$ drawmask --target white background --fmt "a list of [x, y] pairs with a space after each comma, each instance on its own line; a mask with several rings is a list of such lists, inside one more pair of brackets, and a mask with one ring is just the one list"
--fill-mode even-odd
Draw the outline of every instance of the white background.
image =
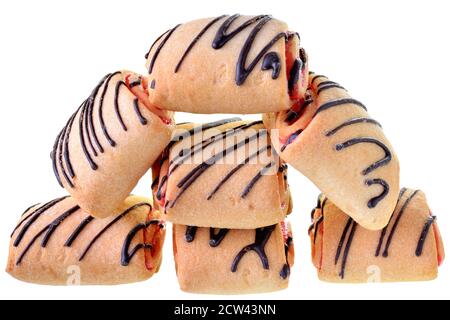
[[[1, 142], [0, 185], [1, 189], [0, 264], [6, 264], [9, 235], [21, 212], [32, 203], [48, 200], [65, 193], [58, 186], [52, 172], [49, 155], [55, 137], [69, 116], [86, 97], [104, 74], [124, 68], [145, 73], [143, 56], [156, 36], [176, 24], [198, 18], [236, 13], [249, 14], [269, 13], [289, 23], [291, 29], [300, 32], [303, 45], [309, 53], [311, 70], [324, 74], [348, 88], [352, 95], [366, 104], [374, 118], [381, 121], [399, 156], [401, 163], [401, 185], [426, 191], [431, 206], [438, 219], [446, 245], [450, 251], [450, 213], [448, 208], [450, 155], [449, 151], [450, 109], [449, 97], [450, 49], [448, 35], [450, 25], [448, 1], [273, 1], [123, 1], [0, 1], [0, 89], [1, 113], [0, 136]], [[278, 293], [241, 297], [272, 299], [344, 298], [449, 298], [450, 262], [446, 261], [440, 271], [440, 277], [434, 282], [367, 285], [335, 285], [319, 282], [310, 260], [310, 246], [306, 231], [309, 223], [309, 212], [314, 205], [318, 192], [312, 184], [292, 169], [290, 179], [295, 205], [292, 217], [297, 255], [289, 289]], [[147, 282], [116, 287], [71, 287], [57, 288], [24, 284], [13, 279], [0, 270], [0, 298], [73, 298], [196, 299], [215, 298], [182, 293], [178, 288], [171, 251], [171, 238], [168, 234], [165, 250], [165, 259], [160, 273]], [[177, 120], [211, 121], [222, 116], [180, 115]], [[147, 175], [139, 185], [135, 193], [149, 196], [151, 180]]]

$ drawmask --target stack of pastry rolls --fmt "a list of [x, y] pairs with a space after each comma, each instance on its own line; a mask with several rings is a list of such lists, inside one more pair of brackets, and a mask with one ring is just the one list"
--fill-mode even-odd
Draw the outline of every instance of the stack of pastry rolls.
[[200, 293], [248, 293], [272, 291], [287, 287], [290, 270], [293, 260], [293, 247], [291, 230], [285, 219], [291, 209], [289, 189], [287, 183], [287, 167], [279, 161], [272, 149], [268, 135], [261, 121], [251, 122], [233, 118], [205, 124], [186, 124], [178, 126], [173, 141], [153, 169], [154, 182], [153, 187], [154, 203], [173, 225], [173, 247], [177, 273], [181, 288], [186, 291]]
[[[232, 294], [267, 292], [287, 288], [294, 259], [292, 230], [285, 218], [292, 212], [292, 201], [287, 178], [288, 164], [309, 178], [323, 193], [312, 213], [310, 232], [313, 262], [321, 280], [338, 282], [395, 281], [426, 280], [434, 278], [444, 258], [444, 249], [435, 216], [431, 212], [421, 191], [399, 188], [399, 161], [379, 122], [370, 117], [366, 106], [352, 97], [344, 87], [324, 76], [308, 72], [308, 58], [297, 33], [288, 31], [287, 24], [268, 15], [250, 16], [233, 15], [197, 20], [176, 26], [157, 38], [146, 55], [148, 75], [144, 76], [128, 71], [113, 72], [103, 77], [86, 100], [78, 107], [56, 138], [51, 155], [54, 173], [58, 182], [71, 195], [30, 207], [26, 210], [12, 233], [7, 271], [17, 279], [42, 284], [117, 284], [145, 280], [158, 271], [161, 263], [166, 221], [173, 223], [173, 251], [178, 279], [182, 290], [195, 293]], [[174, 111], [207, 114], [263, 114], [262, 120], [244, 121], [239, 118], [229, 118], [212, 122], [175, 124]], [[149, 170], [153, 172], [152, 200], [129, 195], [139, 180]]]

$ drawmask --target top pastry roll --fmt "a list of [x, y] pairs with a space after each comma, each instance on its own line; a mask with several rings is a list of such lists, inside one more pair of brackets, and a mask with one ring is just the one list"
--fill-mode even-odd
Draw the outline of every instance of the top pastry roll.
[[176, 26], [163, 34], [154, 42], [146, 56], [149, 76], [149, 98], [151, 103], [160, 108], [167, 110], [209, 114], [215, 113], [250, 114], [281, 111], [289, 109], [295, 100], [304, 95], [307, 85], [307, 56], [304, 50], [299, 48], [300, 40], [298, 33], [289, 32], [286, 24], [267, 15], [251, 16], [232, 15], [197, 20]]

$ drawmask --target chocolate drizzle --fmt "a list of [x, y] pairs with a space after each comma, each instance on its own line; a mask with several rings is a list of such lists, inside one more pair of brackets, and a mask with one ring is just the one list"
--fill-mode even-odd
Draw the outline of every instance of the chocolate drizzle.
[[[167, 32], [165, 37], [161, 42], [152, 57], [149, 68], [149, 74], [152, 74], [155, 63], [161, 51], [165, 45], [172, 35], [180, 25], [178, 25], [175, 27]], [[149, 52], [150, 53], [152, 48], [151, 48]], [[162, 38], [161, 36], [160, 40]]]
[[90, 216], [89, 216], [85, 218], [68, 238], [64, 245], [66, 247], [71, 247], [73, 243], [82, 232], [94, 219], [94, 217]]
[[145, 223], [141, 223], [135, 226], [126, 237], [122, 248], [121, 257], [121, 266], [128, 266], [131, 261], [138, 251], [143, 250], [153, 250], [153, 244], [144, 243], [140, 243], [135, 246], [130, 252], [131, 243], [139, 231], [146, 229], [153, 225], [159, 225], [160, 230], [165, 226], [158, 220], [152, 220]]
[[151, 211], [152, 206], [148, 203], [139, 203], [135, 205], [134, 205], [126, 210], [115, 218], [102, 229], [92, 240], [87, 246], [81, 255], [78, 261], [82, 261], [93, 246], [102, 235], [110, 228], [123, 218], [129, 214], [129, 213], [138, 208], [145, 206], [149, 207]]
[[344, 99], [340, 99], [327, 102], [323, 104], [318, 108], [313, 116], [314, 119], [319, 113], [337, 107], [344, 106], [350, 104], [355, 105], [367, 111], [367, 108], [360, 102], [354, 99], [350, 98], [342, 98]]
[[233, 273], [237, 272], [238, 265], [242, 259], [248, 252], [252, 251], [256, 252], [260, 259], [263, 267], [265, 270], [269, 270], [269, 262], [265, 251], [265, 247], [273, 232], [276, 226], [277, 225], [256, 229], [255, 233], [255, 242], [243, 248], [237, 255], [232, 263], [231, 270]]
[[230, 230], [228, 229], [218, 229], [218, 233], [217, 230], [214, 228], [210, 228], [210, 236], [209, 245], [214, 248], [219, 246], [226, 236]]
[[198, 229], [198, 227], [194, 226], [188, 226], [186, 227], [185, 238], [186, 242], [190, 243], [194, 241], [195, 240], [195, 236]]
[[382, 149], [385, 153], [385, 157], [378, 161], [374, 163], [362, 171], [362, 175], [367, 175], [379, 168], [388, 164], [392, 160], [392, 155], [388, 147], [383, 143], [377, 139], [368, 137], [363, 137], [361, 138], [356, 138], [352, 139], [340, 144], [336, 144], [336, 150], [341, 151], [347, 148], [358, 144], [365, 143], [374, 144]]
[[247, 197], [251, 191], [260, 179], [272, 168], [277, 164], [274, 162], [272, 162], [268, 164], [258, 172], [256, 176], [253, 178], [252, 179], [241, 194], [241, 198], [243, 199], [247, 198]]
[[[61, 176], [69, 187], [74, 188], [75, 186], [73, 180], [76, 175], [70, 158], [69, 141], [71, 137], [72, 128], [78, 115], [78, 121], [79, 139], [81, 147], [90, 168], [95, 171], [98, 169], [98, 165], [94, 159], [106, 151], [97, 134], [94, 119], [95, 104], [98, 97], [98, 120], [102, 131], [106, 139], [111, 147], [116, 147], [117, 144], [111, 137], [106, 126], [103, 113], [104, 100], [112, 78], [121, 74], [121, 72], [115, 72], [104, 77], [94, 89], [90, 95], [70, 118], [63, 129], [58, 135], [55, 141], [51, 155], [53, 166], [53, 170], [59, 184], [63, 187], [64, 185]], [[127, 128], [123, 120], [119, 107], [119, 101], [120, 87], [126, 84], [122, 81], [118, 81], [115, 88], [114, 105], [114, 109], [119, 122], [126, 132]], [[142, 125], [146, 125], [149, 122], [143, 116], [139, 108], [139, 102], [136, 98], [134, 102], [134, 109], [138, 118]]]
[[194, 39], [190, 44], [184, 53], [182, 57], [178, 63], [174, 71], [176, 73], [180, 70], [181, 66], [188, 55], [197, 43], [201, 38], [212, 26], [225, 17], [226, 17], [226, 15], [222, 15], [222, 16], [216, 18], [209, 22], [208, 23], [200, 32]]
[[214, 155], [208, 159], [197, 166], [186, 175], [177, 185], [180, 190], [178, 194], [174, 200], [170, 202], [170, 208], [174, 207], [180, 198], [198, 178], [217, 162], [229, 154], [239, 149], [248, 144], [252, 141], [267, 135], [267, 130], [262, 130], [257, 133], [253, 135], [249, 136], [232, 146], [226, 149], [221, 152]]
[[16, 266], [20, 265], [23, 260], [25, 256], [29, 251], [40, 236], [41, 237], [44, 233], [46, 233], [41, 243], [41, 247], [45, 248], [53, 233], [60, 224], [73, 213], [79, 210], [79, 206], [75, 206], [64, 213], [54, 220], [49, 224], [38, 232], [30, 241], [19, 256], [16, 262]]
[[[419, 191], [420, 190], [415, 190], [411, 195], [407, 197], [399, 211], [390, 232], [386, 243], [385, 246], [382, 256], [386, 258], [389, 256], [389, 249], [399, 223], [400, 222], [405, 210], [409, 204], [412, 199], [416, 196]], [[389, 222], [388, 226], [387, 226], [382, 230], [378, 247], [375, 256], [378, 257], [381, 252], [382, 247], [385, 235], [386, 235], [387, 231], [388, 228], [394, 216], [392, 216], [390, 221]], [[402, 194], [404, 194], [404, 190]]]
[[284, 152], [289, 145], [292, 144], [303, 131], [302, 129], [297, 130], [297, 131], [290, 135], [286, 142], [281, 148], [281, 152]]
[[290, 236], [289, 236], [286, 241], [285, 246], [285, 250], [286, 262], [283, 266], [281, 271], [280, 272], [280, 277], [285, 280], [286, 279], [290, 276], [291, 270], [288, 259], [289, 251], [290, 248], [293, 242], [293, 238]]
[[424, 227], [420, 235], [415, 253], [417, 257], [420, 257], [422, 254], [424, 245], [428, 234], [431, 227], [435, 221], [436, 220], [436, 216], [430, 216], [427, 220], [424, 225]]
[[366, 123], [373, 124], [381, 128], [382, 127], [380, 123], [374, 119], [361, 117], [362, 118], [354, 118], [347, 120], [340, 125], [326, 133], [326, 136], [329, 137], [334, 135], [346, 127], [356, 124], [362, 123]]
[[376, 207], [380, 201], [381, 201], [386, 197], [389, 192], [389, 185], [385, 180], [381, 179], [369, 179], [371, 180], [366, 180], [366, 185], [370, 187], [370, 186], [375, 185], [379, 185], [383, 187], [383, 191], [380, 195], [369, 200], [368, 205], [369, 208], [371, 209]]
[[303, 69], [303, 62], [298, 57], [294, 62], [294, 63], [290, 71], [290, 73], [288, 83], [288, 89], [290, 94], [292, 94], [293, 89], [294, 91], [295, 86], [298, 82], [300, 78], [300, 74], [302, 69]]
[[14, 247], [18, 247], [29, 228], [38, 220], [40, 216], [48, 210], [53, 207], [57, 204], [68, 198], [69, 197], [63, 197], [51, 201], [45, 204], [34, 211], [19, 223], [13, 231], [11, 238], [17, 230], [21, 227], [24, 222], [25, 224], [17, 236], [13, 244]]
[[[345, 240], [346, 242], [344, 250], [342, 257], [341, 268], [339, 275], [341, 279], [345, 279], [345, 271], [347, 263], [348, 255], [349, 255], [354, 236], [358, 226], [356, 222], [349, 218], [344, 228], [337, 250], [335, 258], [335, 265], [337, 265], [341, 256], [342, 250], [344, 246]], [[348, 233], [350, 229], [350, 234]]]

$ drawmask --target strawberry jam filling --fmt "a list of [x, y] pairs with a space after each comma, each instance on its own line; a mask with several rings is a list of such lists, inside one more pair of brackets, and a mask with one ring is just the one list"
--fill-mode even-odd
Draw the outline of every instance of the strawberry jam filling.
[[160, 118], [163, 123], [167, 125], [172, 124], [172, 120], [171, 113], [167, 111], [161, 109], [154, 105], [150, 103], [149, 99], [148, 84], [148, 79], [133, 73], [128, 73], [125, 77], [125, 83], [128, 88], [139, 100], [147, 109]]
[[[144, 229], [143, 236], [144, 243], [152, 245], [151, 246], [150, 250], [145, 250], [145, 265], [148, 271], [153, 271], [158, 263], [159, 257], [162, 249], [165, 230], [165, 225], [163, 221], [159, 223], [150, 225], [148, 228]], [[149, 221], [152, 219], [152, 213], [150, 212], [148, 217]]]

